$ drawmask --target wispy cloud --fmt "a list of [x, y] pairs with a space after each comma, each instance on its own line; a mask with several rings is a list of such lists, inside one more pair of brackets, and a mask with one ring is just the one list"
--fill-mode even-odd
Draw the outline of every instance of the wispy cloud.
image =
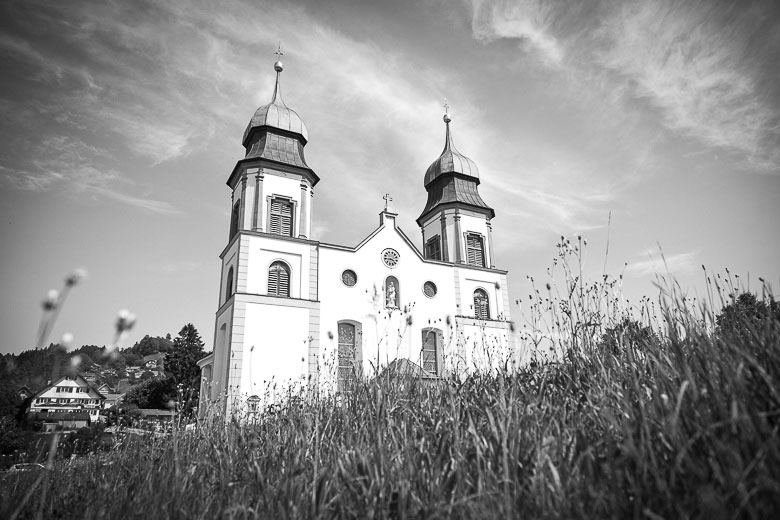
[[693, 136], [711, 145], [741, 152], [756, 169], [780, 171], [780, 112], [759, 90], [763, 67], [775, 65], [780, 46], [775, 40], [773, 53], [750, 45], [750, 39], [762, 39], [756, 28], [761, 21], [761, 12], [742, 9], [738, 12], [722, 3], [712, 2], [685, 3], [658, 0], [627, 3], [616, 9], [600, 28], [605, 44], [596, 55], [596, 62], [630, 80], [637, 96], [643, 97], [662, 110], [666, 125], [672, 130]]
[[555, 11], [552, 2], [543, 2], [536, 0], [506, 1], [495, 2], [488, 0], [472, 0], [472, 28], [474, 36], [478, 39], [488, 41], [503, 38], [517, 39], [523, 46], [537, 53], [543, 63], [553, 66], [559, 66], [563, 59], [565, 50], [559, 41], [550, 31], [550, 27], [554, 20]]
[[696, 269], [700, 262], [697, 262], [697, 253], [693, 252], [681, 253], [666, 255], [659, 251], [647, 251], [639, 258], [643, 257], [645, 258], [628, 264], [626, 271], [639, 276], [646, 276], [656, 274], [662, 274], [681, 275], [689, 273]]
[[677, 2], [673, 0], [636, 0], [617, 2], [609, 0], [581, 3], [551, 1], [514, 3], [501, 0], [471, 0], [474, 38], [488, 41], [501, 38], [515, 39], [522, 43], [525, 56], [536, 56], [543, 64], [561, 71], [569, 77], [573, 95], [583, 91], [598, 92], [603, 99], [593, 99], [611, 118], [622, 119], [609, 100], [628, 96], [638, 103], [644, 102], [657, 111], [660, 123], [675, 134], [693, 137], [707, 146], [728, 151], [736, 155], [741, 169], [780, 174], [780, 109], [775, 89], [778, 81], [777, 58], [780, 53], [780, 22], [772, 13], [771, 2], [751, 4], [750, 8], [729, 2]]
[[118, 188], [127, 187], [133, 183], [126, 179], [116, 170], [99, 167], [100, 162], [106, 160], [108, 153], [73, 137], [59, 136], [50, 140], [43, 146], [39, 146], [33, 154], [36, 158], [29, 162], [33, 169], [27, 170], [0, 166], [0, 184], [27, 191], [42, 192], [57, 191], [72, 196], [92, 195], [138, 208], [153, 213], [171, 215], [181, 212], [167, 202], [129, 195]]

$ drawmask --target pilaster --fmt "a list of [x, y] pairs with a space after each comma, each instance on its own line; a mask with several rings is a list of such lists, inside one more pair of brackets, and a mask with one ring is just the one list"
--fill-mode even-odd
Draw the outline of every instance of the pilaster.
[[255, 176], [255, 192], [253, 214], [253, 220], [252, 229], [255, 231], [262, 231], [262, 212], [263, 190], [264, 173], [260, 169]]
[[461, 227], [461, 223], [460, 225], [461, 218], [459, 209], [455, 209], [454, 220], [455, 232], [455, 263], [464, 263], [463, 258], [461, 242], [462, 238]]

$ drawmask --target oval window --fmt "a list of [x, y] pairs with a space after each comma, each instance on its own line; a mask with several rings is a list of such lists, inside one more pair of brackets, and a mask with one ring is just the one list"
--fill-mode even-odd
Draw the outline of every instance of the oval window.
[[436, 285], [432, 282], [428, 281], [424, 283], [423, 290], [424, 294], [429, 298], [433, 298], [437, 293], [437, 289]]
[[352, 270], [348, 269], [344, 270], [341, 276], [342, 281], [346, 286], [351, 287], [355, 286], [357, 278], [356, 273]]

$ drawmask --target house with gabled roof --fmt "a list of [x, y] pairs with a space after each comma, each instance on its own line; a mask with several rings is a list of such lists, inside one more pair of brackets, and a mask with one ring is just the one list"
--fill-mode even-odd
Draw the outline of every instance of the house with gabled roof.
[[81, 376], [75, 375], [66, 375], [52, 382], [46, 387], [32, 397], [27, 417], [33, 421], [42, 421], [46, 430], [52, 430], [58, 427], [67, 428], [73, 428], [82, 427], [94, 422], [101, 420], [100, 411], [106, 398], [101, 394]]

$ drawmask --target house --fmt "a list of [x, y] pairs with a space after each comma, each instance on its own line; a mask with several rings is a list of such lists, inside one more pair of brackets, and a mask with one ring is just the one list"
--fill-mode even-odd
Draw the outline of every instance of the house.
[[[419, 245], [400, 228], [389, 195], [385, 195], [378, 226], [356, 245], [323, 243], [311, 235], [318, 218], [313, 209], [314, 188], [321, 180], [303, 156], [309, 133], [300, 116], [282, 101], [280, 82], [282, 62], [275, 62], [276, 82], [271, 102], [257, 109], [243, 134], [244, 157], [239, 159], [226, 180], [231, 192], [229, 239], [220, 255], [222, 266], [213, 351], [198, 362], [202, 372], [201, 405], [229, 411], [258, 408], [262, 399], [274, 400], [287, 386], [316, 384], [336, 392], [347, 391], [355, 378], [376, 376], [390, 366], [431, 378], [450, 377], [489, 367], [514, 356], [516, 340], [510, 316], [507, 271], [500, 269], [493, 250], [492, 220], [497, 213], [479, 196], [480, 173], [475, 162], [456, 150], [448, 110], [444, 114], [444, 147], [419, 179], [428, 199], [417, 220], [422, 239]], [[339, 175], [368, 175], [372, 172], [332, 172]], [[355, 215], [356, 226], [367, 219]]]
[[165, 354], [157, 352], [143, 357], [142, 362], [143, 366], [148, 369], [155, 370], [164, 370], [164, 364]]
[[101, 420], [100, 411], [103, 407], [104, 397], [81, 376], [62, 376], [32, 397], [28, 414], [28, 419], [35, 421], [40, 420], [49, 427], [58, 425], [67, 428], [80, 427], [89, 423]]

